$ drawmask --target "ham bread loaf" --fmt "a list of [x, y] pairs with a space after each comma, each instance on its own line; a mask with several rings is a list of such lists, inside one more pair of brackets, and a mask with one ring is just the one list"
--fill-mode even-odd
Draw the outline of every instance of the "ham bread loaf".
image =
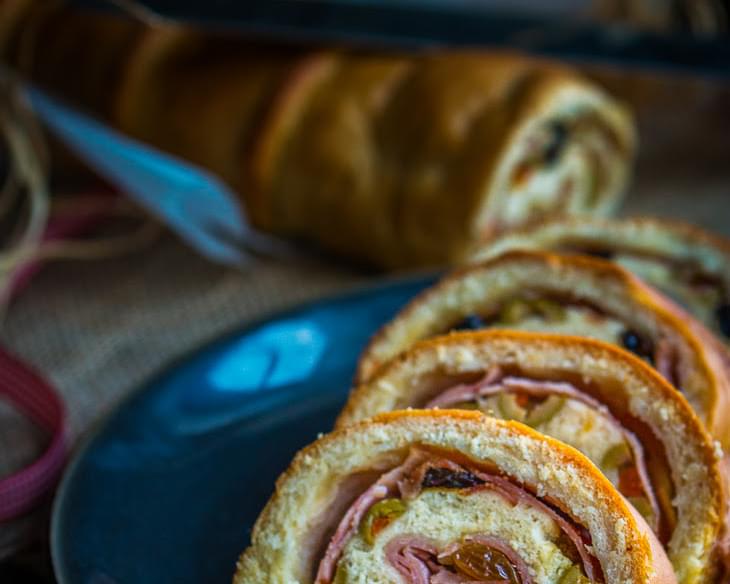
[[560, 255], [538, 251], [513, 251], [457, 271], [417, 297], [376, 334], [360, 358], [357, 382], [367, 381], [379, 367], [417, 341], [457, 329], [472, 328], [480, 329], [499, 328], [570, 334], [595, 338], [627, 348], [651, 364], [685, 396], [712, 435], [726, 447], [730, 444], [730, 389], [725, 350], [707, 329], [677, 306], [643, 283], [635, 276], [608, 261], [582, 256]]
[[408, 408], [451, 408], [476, 409], [500, 418], [517, 420], [576, 448], [591, 459], [631, 503], [640, 511], [666, 548], [680, 583], [716, 583], [724, 568], [727, 502], [723, 478], [722, 454], [684, 398], [652, 368], [628, 352], [602, 342], [584, 338], [509, 331], [461, 332], [420, 342], [380, 369], [368, 382], [354, 389], [336, 425], [342, 427], [383, 412]]
[[445, 410], [388, 413], [332, 433], [301, 451], [278, 481], [276, 491], [254, 526], [251, 545], [240, 558], [234, 584], [360, 582], [364, 583], [511, 582], [517, 584], [541, 584], [565, 582], [647, 583], [668, 584], [676, 581], [668, 561], [649, 528], [588, 459], [575, 450], [518, 423], [492, 419], [476, 412]]

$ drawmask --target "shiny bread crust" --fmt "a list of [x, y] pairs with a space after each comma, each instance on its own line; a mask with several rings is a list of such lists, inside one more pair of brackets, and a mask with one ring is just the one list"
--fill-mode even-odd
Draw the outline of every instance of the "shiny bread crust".
[[586, 242], [604, 243], [609, 246], [625, 246], [631, 249], [645, 248], [677, 259], [692, 258], [703, 263], [710, 262], [709, 268], [713, 268], [726, 278], [730, 279], [730, 240], [691, 224], [677, 220], [643, 216], [633, 216], [624, 218], [561, 217], [535, 225], [527, 225], [489, 242], [484, 243], [466, 260], [470, 263], [478, 263], [512, 249], [530, 249], [534, 248], [550, 250], [550, 246], [573, 237]]
[[680, 582], [711, 582], [720, 568], [715, 543], [723, 533], [727, 502], [725, 497], [719, 450], [686, 400], [656, 371], [631, 353], [603, 342], [581, 337], [495, 330], [478, 332], [460, 332], [421, 341], [380, 368], [370, 380], [354, 389], [337, 422], [337, 427], [343, 427], [382, 412], [423, 406], [418, 394], [431, 375], [446, 376], [484, 371], [494, 366], [519, 369], [521, 374], [538, 379], [564, 380], [561, 375], [579, 376], [588, 382], [608, 388], [607, 393], [618, 394], [617, 401], [625, 404], [626, 412], [647, 424], [664, 445], [676, 490], [675, 505], [678, 510], [678, 524], [667, 548]]
[[286, 76], [282, 78], [270, 105], [266, 108], [263, 119], [257, 128], [258, 139], [252, 144], [252, 154], [250, 160], [245, 163], [249, 181], [244, 195], [247, 209], [255, 225], [268, 230], [275, 229], [282, 218], [277, 215], [279, 205], [274, 201], [267, 199], [266, 194], [272, 188], [275, 177], [275, 167], [280, 151], [284, 148], [290, 133], [320, 85], [335, 71], [340, 63], [337, 52], [332, 50], [322, 50], [305, 55], [294, 62]]
[[[463, 259], [473, 245], [501, 229], [505, 173], [520, 137], [541, 122], [546, 122], [571, 109], [587, 108], [613, 138], [620, 155], [605, 173], [617, 180], [584, 209], [566, 211], [606, 216], [616, 208], [626, 185], [637, 140], [631, 116], [618, 102], [565, 66], [513, 53], [458, 52], [420, 55], [320, 51], [305, 59], [285, 77], [257, 133], [250, 168], [250, 188], [243, 192], [246, 204], [258, 226], [274, 231], [303, 236], [339, 254], [353, 256], [383, 267], [433, 265]], [[554, 195], [554, 214], [564, 213]], [[458, 87], [448, 81], [457, 73], [461, 81]], [[420, 137], [425, 123], [431, 128], [428, 136]]]
[[712, 435], [726, 447], [730, 445], [730, 379], [725, 361], [726, 354], [703, 325], [686, 314], [683, 310], [625, 270], [610, 262], [586, 256], [562, 255], [535, 250], [512, 250], [494, 258], [458, 269], [414, 298], [394, 319], [375, 334], [359, 359], [355, 381], [356, 386], [373, 377], [381, 366], [420, 339], [441, 334], [453, 324], [468, 314], [494, 306], [525, 289], [533, 289], [590, 303], [622, 319], [630, 326], [636, 324], [651, 330], [653, 336], [662, 335], [669, 338], [676, 347], [681, 368], [680, 383], [684, 394]]
[[515, 480], [532, 486], [570, 512], [576, 521], [588, 529], [592, 537], [594, 551], [601, 564], [609, 584], [625, 583], [670, 584], [676, 581], [668, 561], [647, 526], [632, 513], [630, 507], [592, 463], [575, 450], [517, 423], [495, 420], [474, 412], [447, 410], [412, 410], [386, 413], [329, 434], [299, 452], [288, 469], [277, 481], [275, 492], [254, 526], [251, 545], [239, 558], [233, 584], [286, 583], [307, 583], [312, 581], [313, 565], [302, 566], [301, 559], [311, 521], [326, 504], [339, 480], [352, 473], [374, 467], [384, 471], [383, 460], [389, 460], [392, 468], [411, 445], [420, 444], [455, 450], [475, 460], [490, 461]]

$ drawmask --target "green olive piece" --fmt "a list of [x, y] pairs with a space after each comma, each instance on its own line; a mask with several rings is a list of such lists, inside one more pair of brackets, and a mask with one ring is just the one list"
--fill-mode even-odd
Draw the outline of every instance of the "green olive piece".
[[580, 567], [574, 564], [565, 571], [562, 575], [559, 581], [559, 584], [591, 584], [591, 580], [584, 575]]
[[527, 416], [527, 410], [519, 405], [515, 394], [503, 392], [505, 393], [499, 393], [497, 405], [502, 418], [508, 420], [514, 420], [524, 422]]
[[374, 541], [374, 537], [392, 521], [403, 514], [406, 510], [406, 506], [402, 500], [395, 498], [388, 498], [380, 501], [371, 506], [361, 523], [360, 528], [361, 535], [368, 544], [372, 545]]
[[604, 456], [600, 465], [602, 469], [617, 469], [626, 464], [632, 461], [632, 456], [631, 451], [626, 442], [622, 441], [609, 449]]
[[636, 510], [647, 522], [650, 526], [654, 525], [654, 513], [649, 501], [646, 497], [628, 497], [627, 499], [633, 506]]
[[520, 299], [513, 299], [505, 304], [500, 311], [498, 317], [498, 323], [505, 324], [514, 324], [527, 317], [532, 311], [530, 305], [527, 301]]
[[528, 425], [534, 427], [548, 422], [562, 409], [565, 404], [565, 398], [559, 396], [551, 395], [544, 401], [533, 408], [527, 415], [525, 422]]
[[348, 580], [348, 576], [346, 568], [341, 563], [337, 567], [333, 581], [333, 584], [346, 584]]
[[554, 301], [546, 299], [539, 299], [533, 302], [533, 306], [537, 312], [538, 312], [547, 320], [551, 322], [559, 322], [565, 320], [565, 310], [563, 306]]

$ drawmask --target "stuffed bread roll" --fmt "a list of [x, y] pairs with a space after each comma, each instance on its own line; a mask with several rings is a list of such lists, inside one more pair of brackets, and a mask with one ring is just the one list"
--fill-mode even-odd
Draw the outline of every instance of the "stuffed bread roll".
[[[330, 250], [383, 267], [441, 264], [463, 259], [475, 244], [503, 230], [554, 215], [607, 215], [616, 208], [626, 185], [635, 149], [635, 131], [630, 115], [604, 91], [566, 67], [516, 54], [451, 52], [416, 54], [273, 47], [166, 25], [147, 27], [139, 34], [139, 24], [117, 27], [126, 34], [107, 34], [110, 18], [67, 8], [61, 15], [35, 8], [27, 18], [20, 19], [6, 53], [8, 62], [48, 89], [79, 100], [125, 132], [213, 170], [238, 190], [254, 225], [274, 233], [304, 238]], [[78, 67], [90, 71], [81, 93], [66, 72]], [[102, 21], [98, 32], [83, 23]], [[8, 0], [10, 6], [28, 0]]]
[[301, 451], [277, 483], [276, 491], [253, 528], [251, 546], [240, 556], [234, 584], [289, 583], [435, 583], [502, 582], [515, 584], [584, 582], [629, 583], [668, 583], [676, 581], [666, 556], [645, 522], [590, 462], [576, 450], [517, 423], [492, 419], [476, 412], [434, 411], [393, 412], [330, 434]]
[[579, 219], [565, 218], [546, 222], [541, 225], [507, 234], [477, 251], [473, 259], [478, 262], [511, 249], [542, 249], [594, 255], [610, 259], [636, 274], [647, 283], [657, 288], [679, 303], [727, 342], [730, 341], [730, 241], [685, 223], [649, 218], [631, 218], [616, 220], [584, 218]]
[[389, 323], [376, 334], [361, 357], [356, 381], [365, 382], [379, 367], [418, 340], [465, 328], [480, 329], [494, 328], [563, 333], [595, 338], [627, 348], [650, 363], [686, 397], [713, 436], [726, 447], [730, 444], [730, 381], [724, 360], [725, 350], [702, 325], [628, 272], [609, 262], [582, 256], [563, 256], [536, 251], [512, 251], [488, 261], [457, 271], [418, 296]]
[[253, 160], [253, 189], [244, 194], [257, 225], [276, 232], [304, 236], [327, 247], [387, 267], [440, 264], [462, 258], [471, 245], [505, 229], [556, 214], [606, 215], [614, 210], [625, 187], [635, 147], [635, 137], [630, 117], [616, 102], [566, 68], [514, 54], [444, 53], [418, 56], [351, 53], [323, 54], [302, 66], [263, 125]]
[[420, 342], [382, 368], [367, 382], [354, 390], [337, 423], [338, 428], [385, 411], [409, 408], [452, 408], [477, 409], [500, 418], [517, 420], [574, 447], [590, 458], [644, 517], [665, 546], [680, 583], [714, 582], [724, 559], [720, 541], [725, 535], [726, 504], [719, 451], [685, 399], [653, 369], [627, 352], [607, 344], [586, 338], [507, 331], [456, 333]]

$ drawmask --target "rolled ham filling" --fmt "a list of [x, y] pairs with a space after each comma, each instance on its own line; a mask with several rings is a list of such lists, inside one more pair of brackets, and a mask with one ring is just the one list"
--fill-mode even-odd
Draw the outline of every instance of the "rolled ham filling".
[[[586, 575], [592, 581], [603, 581], [601, 566], [592, 554], [590, 536], [586, 530], [572, 522], [567, 516], [506, 477], [463, 465], [423, 448], [413, 447], [405, 461], [399, 466], [384, 474], [354, 501], [339, 523], [320, 562], [314, 584], [330, 584], [334, 577], [338, 562], [348, 541], [352, 538], [369, 509], [377, 502], [387, 497], [394, 497], [410, 500], [414, 498], [425, 488], [434, 487], [449, 488], [449, 477], [457, 477], [463, 481], [468, 477], [468, 487], [455, 486], [450, 488], [462, 488], [467, 495], [476, 490], [485, 489], [497, 494], [513, 505], [526, 504], [550, 517], [573, 545]], [[464, 577], [442, 565], [438, 559], [449, 553], [449, 549], [439, 551], [427, 538], [400, 536], [386, 545], [386, 556], [390, 564], [410, 583], [441, 584], [477, 582]], [[522, 584], [531, 584], [532, 580], [526, 564], [509, 545], [485, 535], [479, 535], [475, 540], [503, 553], [520, 576]]]
[[447, 389], [426, 404], [425, 408], [446, 408], [459, 404], [475, 402], [482, 398], [498, 395], [504, 393], [519, 393], [541, 398], [559, 396], [577, 401], [594, 410], [620, 433], [631, 451], [632, 459], [635, 465], [642, 490], [651, 508], [653, 517], [652, 528], [658, 534], [661, 509], [650, 479], [644, 449], [641, 443], [633, 433], [624, 428], [620, 421], [613, 416], [606, 406], [569, 383], [539, 380], [516, 376], [504, 376], [497, 366], [485, 373], [482, 379], [472, 384], [459, 384]]
[[[408, 584], [466, 584], [476, 582], [473, 578], [455, 573], [439, 562], [447, 560], [458, 548], [459, 543], [452, 544], [440, 552], [435, 542], [427, 538], [413, 535], [404, 535], [393, 538], [387, 545], [385, 551], [387, 560], [403, 577]], [[475, 542], [488, 548], [496, 550], [507, 558], [519, 576], [521, 584], [533, 584], [533, 579], [526, 563], [510, 545], [495, 536], [473, 535], [465, 538], [465, 542]], [[479, 580], [480, 584], [504, 584], [505, 579]]]

